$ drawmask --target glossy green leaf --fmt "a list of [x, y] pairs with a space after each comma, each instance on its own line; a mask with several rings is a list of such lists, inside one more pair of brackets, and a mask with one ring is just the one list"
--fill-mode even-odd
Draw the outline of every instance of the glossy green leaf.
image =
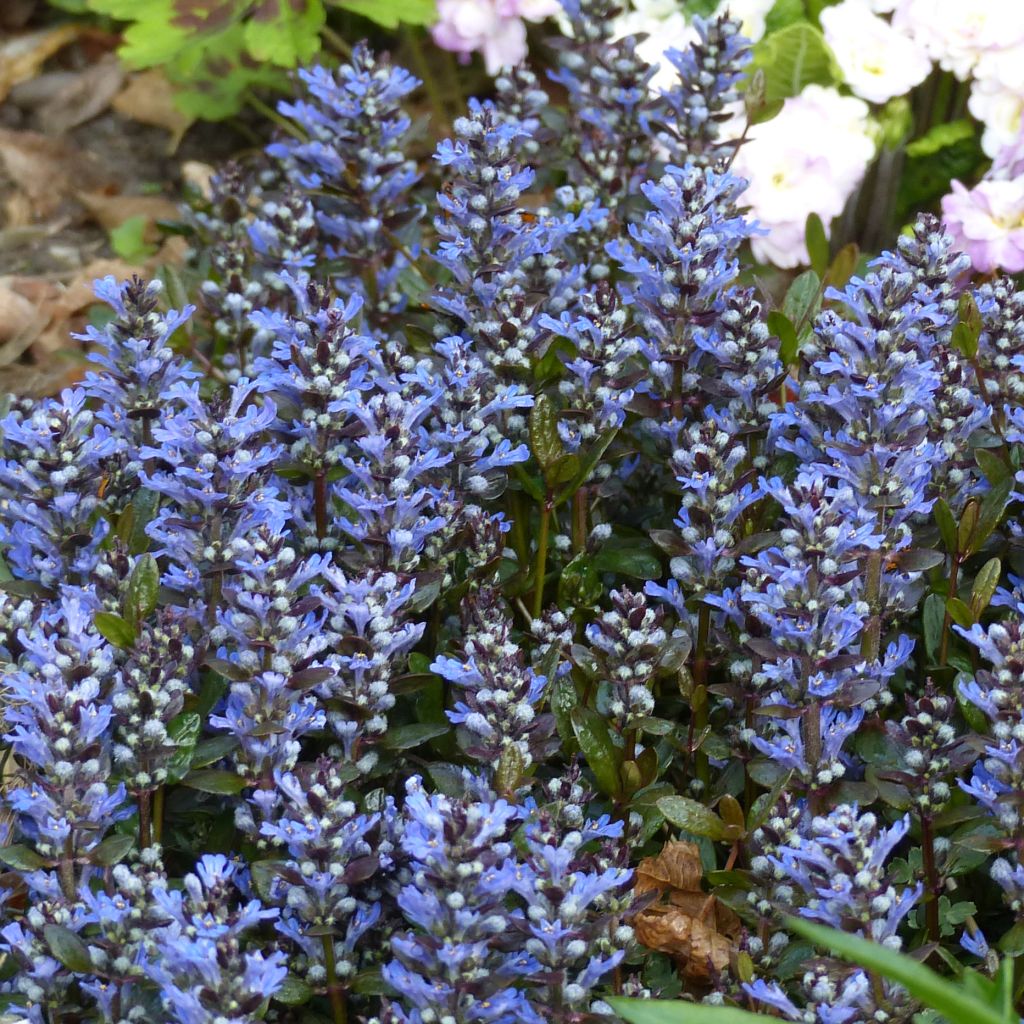
[[948, 552], [953, 553], [957, 550], [957, 525], [948, 503], [943, 498], [938, 498], [933, 507], [933, 515], [940, 532], [942, 540]]
[[971, 591], [970, 608], [975, 619], [980, 618], [981, 614], [988, 606], [999, 584], [1002, 571], [1002, 565], [999, 558], [992, 558], [984, 564], [977, 574]]
[[94, 623], [97, 630], [103, 637], [116, 647], [124, 649], [132, 648], [136, 639], [136, 629], [132, 624], [120, 616], [110, 612], [97, 612], [94, 617]]
[[46, 924], [43, 928], [43, 935], [54, 958], [71, 971], [78, 974], [90, 974], [94, 968], [87, 946], [79, 936], [65, 927], [55, 924]]
[[558, 419], [556, 410], [547, 395], [541, 394], [536, 399], [530, 413], [529, 422], [529, 447], [549, 486], [551, 482], [550, 475], [559, 461], [566, 453], [557, 428]]
[[901, 985], [913, 996], [925, 1005], [943, 1015], [950, 1024], [1017, 1024], [1016, 1014], [1002, 1012], [967, 994], [961, 984], [947, 980], [917, 960], [859, 936], [819, 925], [802, 918], [790, 917], [787, 921], [788, 928], [833, 954]]
[[449, 731], [450, 725], [446, 722], [430, 722], [426, 723], [413, 723], [389, 729], [384, 738], [384, 744], [388, 749], [397, 751], [402, 750], [412, 749], [434, 738], [442, 735]]
[[767, 325], [772, 335], [779, 339], [779, 357], [784, 366], [790, 366], [795, 362], [799, 352], [800, 343], [795, 326], [785, 314], [776, 310], [771, 310], [767, 315]]
[[89, 858], [91, 863], [107, 867], [117, 864], [129, 853], [135, 844], [135, 834], [113, 834], [105, 839], [90, 851]]
[[592, 709], [578, 706], [570, 712], [570, 719], [581, 750], [603, 793], [614, 797], [621, 793], [621, 780], [620, 771], [624, 752], [613, 742], [607, 721]]
[[819, 277], [823, 278], [829, 266], [830, 258], [830, 244], [821, 217], [816, 213], [810, 213], [806, 219], [805, 232], [805, 242], [809, 256], [812, 269], [817, 273]]
[[203, 769], [191, 772], [183, 781], [184, 786], [208, 793], [222, 795], [236, 795], [246, 788], [248, 784], [246, 779], [232, 771], [219, 769]]
[[658, 800], [657, 807], [670, 823], [694, 835], [707, 837], [713, 840], [723, 839], [726, 835], [726, 825], [720, 817], [702, 804], [690, 798], [675, 795], [664, 797]]
[[766, 1017], [735, 1007], [711, 1006], [691, 1001], [673, 1000], [661, 1000], [619, 997], [611, 997], [606, 1000], [619, 1015], [630, 1024], [764, 1024]]
[[155, 610], [158, 599], [160, 580], [160, 574], [156, 559], [152, 554], [146, 553], [138, 557], [127, 582], [124, 610], [126, 620], [136, 624], [145, 619]]
[[22, 871], [33, 871], [47, 866], [49, 862], [27, 846], [17, 844], [0, 848], [0, 861], [10, 867]]
[[766, 77], [765, 100], [768, 104], [798, 95], [809, 84], [833, 84], [837, 79], [835, 59], [820, 30], [806, 21], [795, 21], [761, 40], [754, 48], [753, 68], [763, 68]]

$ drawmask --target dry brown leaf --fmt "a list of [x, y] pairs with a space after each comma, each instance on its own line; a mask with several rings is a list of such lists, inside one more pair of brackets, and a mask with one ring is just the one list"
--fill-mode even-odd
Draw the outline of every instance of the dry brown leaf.
[[103, 112], [109, 106], [121, 87], [125, 73], [116, 55], [108, 54], [76, 75], [62, 86], [38, 111], [39, 123], [48, 134], [58, 135], [72, 128], [85, 123]]
[[70, 23], [47, 29], [13, 35], [0, 42], [0, 101], [4, 100], [14, 86], [33, 77], [46, 60], [78, 36], [80, 29]]
[[653, 890], [663, 891], [669, 889], [700, 892], [702, 870], [699, 849], [693, 842], [671, 841], [666, 843], [656, 857], [643, 859], [637, 868], [635, 890], [638, 894]]
[[131, 218], [142, 216], [152, 230], [157, 220], [174, 220], [180, 217], [179, 207], [169, 199], [159, 196], [109, 195], [100, 192], [86, 192], [78, 194], [79, 199], [98, 223], [108, 231], [118, 227]]
[[13, 361], [5, 352], [10, 344], [28, 335], [37, 334], [45, 324], [45, 318], [40, 325], [39, 307], [29, 299], [6, 284], [0, 283], [0, 363]]
[[0, 129], [0, 163], [7, 175], [29, 201], [34, 217], [41, 218], [50, 215], [68, 194], [79, 189], [98, 189], [104, 185], [106, 176], [95, 160], [66, 140], [53, 138], [37, 132]]
[[212, 165], [198, 161], [190, 160], [182, 163], [181, 172], [183, 183], [194, 187], [205, 199], [210, 200], [212, 196], [211, 182], [216, 170]]
[[698, 846], [689, 842], [671, 841], [665, 845], [656, 857], [646, 858], [637, 866], [634, 893], [639, 896], [658, 894], [662, 899], [641, 909], [631, 920], [637, 939], [647, 947], [674, 956], [687, 979], [696, 982], [708, 982], [713, 971], [721, 971], [727, 966], [740, 928], [739, 918], [712, 895], [701, 891], [702, 868]]
[[173, 153], [193, 121], [174, 105], [173, 90], [163, 73], [158, 70], [148, 70], [131, 75], [127, 84], [113, 102], [114, 109], [119, 113], [134, 120], [168, 130], [171, 135], [168, 152]]

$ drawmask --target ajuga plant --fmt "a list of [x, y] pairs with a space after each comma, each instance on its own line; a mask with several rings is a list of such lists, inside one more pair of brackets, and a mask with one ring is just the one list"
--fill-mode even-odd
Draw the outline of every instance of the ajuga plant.
[[[188, 221], [193, 257], [164, 293], [157, 281], [98, 282], [110, 318], [83, 336], [94, 364], [77, 385], [52, 398], [6, 402], [0, 445], [0, 677], [5, 775], [0, 802], [0, 996], [8, 1019], [41, 1024], [408, 1022], [414, 1024], [614, 1021], [622, 997], [752, 1009], [808, 1024], [909, 1021], [929, 998], [911, 974], [879, 971], [877, 956], [903, 952], [988, 994], [997, 959], [1024, 953], [1024, 673], [1021, 521], [1024, 295], [1009, 278], [974, 282], [936, 219], [923, 213], [889, 251], [862, 263], [845, 249], [774, 294], [745, 273], [752, 223], [731, 165], [748, 49], [732, 20], [699, 21], [694, 48], [671, 56], [679, 82], [656, 94], [634, 39], [607, 39], [605, 2], [568, 3], [573, 40], [559, 48], [553, 86], [530, 68], [511, 69], [457, 119], [430, 159], [414, 149], [415, 78], [362, 45], [343, 68], [307, 70], [279, 114], [289, 125], [258, 158], [222, 169]], [[876, 958], [858, 968], [822, 941], [818, 923], [867, 943]]]

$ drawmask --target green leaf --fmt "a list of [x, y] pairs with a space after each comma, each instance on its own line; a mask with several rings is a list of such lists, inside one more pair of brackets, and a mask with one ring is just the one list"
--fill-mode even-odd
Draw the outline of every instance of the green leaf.
[[971, 591], [970, 608], [975, 620], [979, 619], [982, 613], [988, 606], [998, 586], [1001, 576], [1001, 562], [999, 558], [992, 558], [984, 564], [977, 574]]
[[795, 327], [788, 317], [780, 311], [772, 310], [767, 315], [767, 325], [770, 331], [779, 341], [779, 357], [784, 366], [792, 366], [796, 361], [800, 346], [799, 339]]
[[33, 850], [26, 846], [18, 844], [4, 847], [0, 847], [0, 861], [8, 866], [17, 870], [28, 871], [33, 871], [47, 866], [49, 862]]
[[1010, 500], [1014, 482], [1013, 478], [1008, 478], [993, 485], [983, 497], [976, 527], [971, 533], [967, 553], [972, 554], [977, 553], [998, 525]]
[[215, 736], [196, 744], [191, 759], [191, 766], [195, 769], [201, 768], [219, 761], [239, 745], [239, 738], [232, 736]]
[[169, 735], [175, 742], [176, 748], [169, 761], [167, 768], [168, 773], [167, 782], [171, 784], [177, 783], [186, 776], [191, 768], [197, 741], [202, 729], [202, 718], [197, 712], [184, 712], [171, 721], [168, 728]]
[[977, 464], [990, 484], [997, 483], [1013, 474], [1012, 468], [1008, 467], [1001, 457], [990, 451], [979, 447], [974, 453]]
[[145, 531], [147, 526], [155, 516], [159, 505], [160, 497], [159, 492], [141, 489], [134, 494], [130, 505], [125, 509], [125, 514], [131, 513], [123, 533], [118, 531], [118, 536], [126, 545], [130, 554], [136, 555], [148, 549], [150, 540]]
[[401, 24], [429, 26], [437, 19], [437, 10], [434, 0], [331, 0], [332, 5], [344, 8], [367, 18], [386, 28], [393, 29]]
[[594, 709], [578, 706], [570, 712], [570, 719], [581, 750], [602, 792], [613, 797], [621, 793], [621, 781], [620, 770], [623, 759], [623, 752], [612, 740], [608, 723]]
[[601, 572], [612, 572], [629, 577], [646, 580], [659, 576], [661, 571], [661, 561], [653, 552], [650, 546], [641, 543], [634, 545], [619, 545], [607, 544], [593, 556], [593, 567]]
[[934, 125], [922, 136], [908, 143], [905, 149], [907, 156], [914, 158], [930, 156], [967, 139], [973, 139], [975, 134], [975, 124], [969, 119], [961, 119]]
[[807, 216], [805, 228], [805, 241], [812, 269], [817, 273], [819, 277], [823, 278], [829, 266], [830, 258], [830, 246], [823, 222], [818, 214], [813, 212]]
[[705, 836], [713, 840], [719, 840], [726, 836], [727, 826], [718, 815], [693, 799], [677, 795], [663, 797], [657, 801], [657, 807], [670, 823], [694, 835]]
[[933, 514], [942, 539], [947, 551], [953, 554], [957, 549], [957, 525], [948, 503], [942, 498], [938, 498], [933, 507]]
[[53, 956], [68, 969], [77, 974], [90, 974], [94, 968], [87, 946], [78, 935], [66, 928], [55, 924], [46, 924], [43, 928], [43, 934]]
[[117, 864], [129, 853], [135, 844], [135, 834], [115, 834], [106, 838], [90, 852], [89, 857], [91, 863], [107, 867]]
[[765, 16], [765, 35], [769, 35], [797, 21], [803, 20], [805, 15], [803, 0], [777, 0]]
[[926, 653], [932, 664], [936, 661], [941, 643], [942, 630], [945, 619], [945, 604], [941, 595], [932, 593], [925, 598], [922, 611], [923, 627], [923, 633]]
[[447, 722], [414, 723], [391, 729], [384, 736], [384, 746], [391, 750], [405, 750], [414, 748], [429, 740], [445, 734], [451, 726]]
[[97, 612], [94, 617], [94, 623], [98, 632], [113, 645], [118, 648], [127, 649], [134, 645], [136, 638], [136, 628], [122, 617], [113, 613], [105, 612]]
[[766, 1017], [735, 1007], [711, 1006], [691, 1001], [673, 1000], [660, 1000], [619, 997], [611, 997], [606, 1000], [619, 1015], [630, 1024], [764, 1024]]
[[946, 609], [955, 623], [965, 629], [970, 629], [976, 620], [971, 609], [965, 602], [958, 598], [951, 598], [946, 601]]
[[933, 152], [916, 156], [908, 155], [900, 178], [897, 192], [896, 215], [899, 222], [911, 219], [916, 211], [930, 205], [947, 192], [952, 179], [966, 180], [972, 178], [975, 171], [985, 161], [976, 130], [968, 135], [954, 133], [945, 140], [935, 136]]
[[820, 30], [806, 21], [796, 21], [765, 37], [754, 47], [752, 69], [763, 68], [766, 78], [765, 99], [768, 104], [798, 95], [808, 84], [833, 84], [837, 79], [835, 59]]
[[325, 22], [326, 14], [321, 0], [262, 0], [245, 26], [244, 35], [246, 47], [253, 58], [288, 68], [310, 61], [320, 48], [319, 33]]
[[236, 795], [246, 788], [249, 784], [246, 779], [232, 771], [219, 769], [203, 769], [191, 772], [182, 782], [186, 786], [207, 793], [221, 795]]
[[579, 704], [579, 697], [570, 674], [554, 677], [549, 699], [549, 705], [555, 720], [558, 733], [566, 756], [573, 756], [578, 747], [571, 717], [572, 712]]
[[139, 622], [147, 618], [156, 608], [159, 590], [160, 573], [155, 557], [148, 553], [138, 557], [130, 575], [127, 585], [124, 609], [126, 619], [137, 626]]
[[807, 270], [796, 277], [790, 286], [783, 301], [782, 311], [789, 319], [794, 326], [800, 343], [804, 342], [811, 332], [814, 318], [821, 307], [821, 280], [813, 270]]
[[916, 999], [943, 1015], [952, 1024], [1017, 1024], [1014, 1014], [1001, 1013], [984, 1002], [967, 994], [961, 985], [947, 980], [919, 962], [880, 944], [849, 933], [815, 924], [802, 918], [788, 917], [787, 924], [791, 930], [844, 959], [901, 985]]
[[128, 262], [139, 262], [156, 252], [156, 246], [146, 240], [145, 236], [149, 225], [149, 220], [143, 215], [139, 214], [128, 218], [115, 228], [110, 229], [109, 236], [111, 247], [117, 256]]
[[530, 413], [529, 422], [529, 447], [547, 482], [550, 487], [552, 471], [566, 453], [557, 429], [558, 417], [550, 398], [542, 393], [536, 399]]
[[605, 431], [596, 438], [579, 459], [577, 472], [569, 481], [556, 495], [553, 503], [556, 507], [571, 498], [590, 476], [601, 458], [618, 433], [618, 428], [613, 428]]
[[313, 990], [306, 982], [301, 979], [289, 974], [274, 994], [273, 999], [282, 1004], [292, 1006], [303, 1005], [313, 997]]

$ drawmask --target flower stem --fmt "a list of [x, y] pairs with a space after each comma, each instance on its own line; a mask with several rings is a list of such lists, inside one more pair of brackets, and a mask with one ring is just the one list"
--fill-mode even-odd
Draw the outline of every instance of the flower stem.
[[861, 646], [861, 653], [868, 662], [877, 661], [879, 655], [881, 642], [881, 585], [883, 552], [873, 551], [868, 554], [865, 575], [865, 600], [868, 606], [870, 616], [864, 630]]
[[334, 1024], [347, 1024], [347, 1006], [344, 992], [337, 983], [333, 935], [323, 935], [322, 941], [327, 979], [327, 988], [332, 1010]]
[[322, 468], [316, 474], [314, 481], [314, 505], [316, 530], [318, 540], [323, 540], [327, 533], [327, 499], [326, 470]]
[[[709, 644], [711, 616], [711, 606], [702, 602], [699, 609], [694, 664], [694, 692], [701, 690], [698, 704], [691, 718], [690, 745], [691, 750], [706, 729], [709, 717], [709, 703], [707, 691], [708, 667], [707, 649]], [[707, 755], [702, 749], [695, 753], [695, 773], [697, 778], [706, 785], [711, 780]]]
[[147, 790], [138, 794], [139, 834], [139, 844], [141, 849], [147, 849], [152, 843], [151, 825], [151, 792]]
[[940, 941], [939, 894], [941, 885], [936, 863], [931, 816], [922, 813], [921, 817], [922, 839], [922, 859], [925, 877], [927, 900], [925, 908], [927, 935], [930, 942]]
[[535, 585], [532, 610], [534, 618], [539, 618], [543, 612], [544, 582], [549, 542], [550, 520], [552, 508], [551, 496], [549, 492], [541, 509], [540, 528], [537, 546], [535, 568]]
[[152, 829], [154, 842], [160, 843], [162, 836], [163, 814], [164, 808], [165, 787], [161, 785], [155, 791], [153, 797]]
[[952, 617], [948, 607], [948, 602], [957, 596], [958, 580], [961, 558], [960, 552], [956, 552], [952, 555], [946, 611], [945, 609], [941, 636], [938, 662], [941, 667], [947, 665], [949, 639], [952, 623]]

